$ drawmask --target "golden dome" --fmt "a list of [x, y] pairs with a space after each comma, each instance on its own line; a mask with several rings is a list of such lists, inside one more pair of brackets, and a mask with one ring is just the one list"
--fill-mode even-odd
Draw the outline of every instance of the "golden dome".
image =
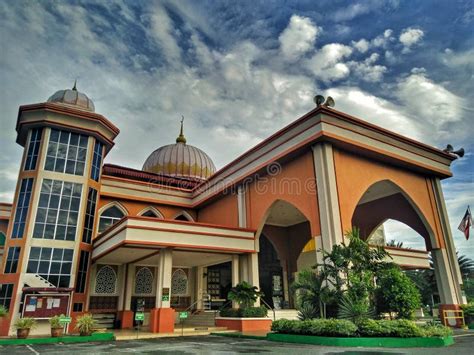
[[168, 175], [172, 176], [194, 178], [204, 180], [210, 177], [216, 170], [214, 163], [208, 155], [200, 149], [191, 145], [186, 144], [186, 139], [183, 134], [183, 123], [181, 120], [181, 127], [180, 134], [176, 140], [176, 143], [161, 147], [152, 152], [143, 165], [142, 170], [148, 172]]

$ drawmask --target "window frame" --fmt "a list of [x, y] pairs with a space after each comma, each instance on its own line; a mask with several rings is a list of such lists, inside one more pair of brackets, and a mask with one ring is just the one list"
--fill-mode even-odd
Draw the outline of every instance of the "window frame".
[[18, 269], [19, 261], [20, 260], [21, 248], [20, 246], [9, 246], [7, 254], [6, 252], [5, 266], [4, 273], [7, 274], [13, 274], [17, 273]]
[[15, 217], [13, 221], [12, 239], [22, 239], [25, 233], [26, 220], [28, 215], [31, 197], [33, 190], [34, 178], [27, 178], [21, 180], [20, 190], [15, 211]]
[[[49, 282], [57, 287], [70, 287], [72, 268], [73, 270], [74, 249], [70, 248], [60, 248], [38, 247], [33, 246], [30, 249], [26, 272], [30, 274], [36, 274], [47, 280]], [[53, 264], [58, 264], [59, 270], [58, 272], [52, 272]], [[55, 253], [57, 250], [61, 251], [61, 255], [60, 259], [55, 259]], [[70, 251], [70, 259], [65, 259], [66, 251]], [[62, 273], [65, 264], [70, 264], [69, 270], [65, 269]], [[47, 270], [45, 273], [40, 269], [47, 265]], [[38, 254], [38, 257], [32, 258], [32, 253]], [[68, 281], [63, 285], [60, 284], [63, 279]], [[57, 283], [50, 281], [57, 277]], [[45, 256], [43, 259], [43, 252]], [[37, 264], [35, 268], [32, 267]]]
[[104, 146], [102, 142], [96, 140], [94, 146], [93, 153], [93, 157], [91, 167], [90, 178], [97, 182], [100, 180], [101, 168], [103, 157], [103, 150]]
[[11, 301], [13, 297], [14, 283], [0, 283], [0, 305], [2, 305], [8, 310], [10, 309]]
[[36, 170], [37, 162], [39, 155], [39, 151], [41, 144], [42, 138], [43, 128], [39, 127], [40, 128], [33, 128], [31, 131], [28, 147], [27, 154], [24, 164], [23, 170], [26, 171]]

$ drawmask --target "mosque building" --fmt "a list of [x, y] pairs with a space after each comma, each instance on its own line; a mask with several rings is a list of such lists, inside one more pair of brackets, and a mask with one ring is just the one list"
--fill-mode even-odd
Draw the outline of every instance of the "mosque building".
[[58, 91], [45, 102], [20, 106], [16, 123], [17, 143], [24, 148], [13, 204], [0, 203], [0, 303], [10, 311], [0, 325], [0, 335], [13, 334], [12, 324], [20, 317], [35, 317], [40, 324], [32, 334], [49, 333], [48, 318], [59, 313], [72, 317], [71, 332], [77, 315], [91, 312], [103, 327], [132, 328], [136, 307], [144, 307], [145, 325], [152, 332], [173, 332], [177, 311], [188, 309], [215, 309], [227, 303], [228, 290], [242, 280], [256, 286], [264, 292], [261, 302], [271, 308], [292, 310], [295, 306], [290, 287], [297, 271], [310, 267], [321, 261], [321, 253], [344, 241], [344, 232], [357, 225], [363, 238], [371, 238], [385, 220], [394, 219], [411, 227], [424, 239], [426, 251], [387, 247], [395, 262], [406, 268], [429, 268], [428, 251], [433, 257], [441, 309], [456, 309], [463, 303], [461, 278], [440, 181], [452, 175], [450, 168], [454, 155], [400, 135], [334, 109], [331, 102], [323, 103], [266, 139], [217, 171], [210, 156], [187, 142], [182, 126], [175, 143], [161, 146], [144, 159], [142, 170], [103, 163], [120, 131], [110, 120], [97, 112], [91, 99], [75, 87]]

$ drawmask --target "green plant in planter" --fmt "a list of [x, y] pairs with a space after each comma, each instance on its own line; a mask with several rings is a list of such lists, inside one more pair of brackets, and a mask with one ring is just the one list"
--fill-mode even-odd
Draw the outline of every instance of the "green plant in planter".
[[87, 336], [91, 335], [93, 331], [97, 324], [97, 321], [93, 319], [92, 314], [85, 314], [83, 315], [78, 317], [76, 321], [76, 325], [75, 328], [79, 331], [81, 336]]
[[0, 318], [5, 317], [7, 316], [8, 312], [6, 308], [2, 305], [0, 305]]
[[36, 326], [36, 320], [33, 318], [26, 317], [24, 318], [20, 318], [15, 321], [14, 326], [17, 330], [17, 337], [21, 339], [27, 338], [31, 329], [34, 329]]
[[228, 299], [236, 302], [243, 308], [248, 308], [253, 306], [253, 305], [259, 297], [263, 296], [263, 293], [259, 291], [257, 287], [251, 285], [245, 281], [242, 282], [233, 287], [228, 294]]
[[351, 321], [357, 324], [364, 320], [375, 317], [375, 312], [370, 306], [368, 300], [363, 299], [361, 300], [355, 300], [351, 297], [347, 295], [342, 297], [339, 303], [338, 316], [339, 319], [346, 319]]
[[57, 315], [49, 319], [49, 321], [51, 329], [51, 336], [53, 337], [57, 337], [61, 335], [62, 335], [63, 327], [64, 327], [63, 324], [60, 323], [60, 318], [64, 316], [65, 315], [57, 316]]

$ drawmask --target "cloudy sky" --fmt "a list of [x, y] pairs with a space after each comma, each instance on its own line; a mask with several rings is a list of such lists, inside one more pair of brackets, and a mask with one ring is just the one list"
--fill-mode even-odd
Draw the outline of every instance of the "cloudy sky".
[[[468, 243], [457, 229], [468, 203], [474, 208], [473, 157], [474, 73], [474, 5], [472, 0], [462, 1], [354, 1], [326, 0], [312, 1], [22, 1], [0, 2], [1, 71], [0, 76], [0, 132], [2, 152], [0, 156], [0, 201], [12, 201], [22, 150], [15, 142], [14, 128], [19, 105], [44, 101], [57, 90], [70, 87], [78, 78], [78, 88], [92, 98], [98, 112], [110, 118], [121, 130], [115, 147], [105, 161], [139, 169], [150, 152], [162, 145], [172, 143], [176, 137], [181, 114], [187, 118], [185, 130], [188, 142], [208, 152], [219, 168], [269, 135], [313, 108], [312, 98], [316, 93], [331, 94], [336, 99], [336, 108], [386, 128], [441, 148], [448, 143], [465, 148], [467, 156], [452, 163], [454, 177], [443, 182], [444, 190], [456, 244], [461, 253], [474, 257], [474, 236]], [[421, 247], [420, 238], [399, 223], [387, 223], [386, 229], [390, 236], [412, 247]]]

